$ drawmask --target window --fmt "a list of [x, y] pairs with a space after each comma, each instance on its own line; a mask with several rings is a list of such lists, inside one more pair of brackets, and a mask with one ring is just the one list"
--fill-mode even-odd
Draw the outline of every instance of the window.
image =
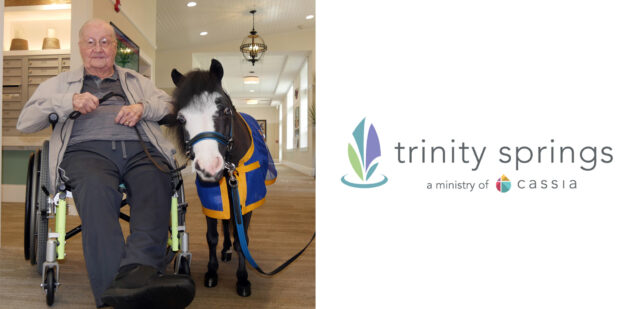
[[294, 130], [293, 115], [294, 107], [293, 88], [293, 84], [287, 94], [285, 102], [286, 102], [287, 114], [286, 122], [287, 124], [287, 134], [286, 149], [289, 150], [294, 148]]
[[300, 148], [308, 148], [308, 92], [308, 63], [309, 62], [305, 61], [300, 72], [300, 108], [299, 110], [301, 114], [299, 115], [300, 119]]
[[279, 143], [278, 149], [279, 153], [278, 157], [281, 161], [283, 156], [282, 154], [283, 146], [282, 148], [283, 120], [283, 107], [282, 103], [278, 101], [277, 103], [278, 109], [278, 124], [279, 122], [278, 129], [279, 133], [278, 139]]

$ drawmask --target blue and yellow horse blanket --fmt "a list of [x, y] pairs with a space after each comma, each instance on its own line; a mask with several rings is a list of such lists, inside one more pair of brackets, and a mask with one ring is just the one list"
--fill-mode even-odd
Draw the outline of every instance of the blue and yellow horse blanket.
[[[277, 176], [277, 172], [272, 158], [266, 145], [259, 125], [255, 119], [249, 115], [244, 113], [240, 113], [249, 131], [251, 139], [251, 144], [248, 150], [240, 160], [236, 169], [236, 176], [238, 183], [238, 190], [240, 197], [241, 208], [243, 215], [251, 211], [264, 204], [267, 191], [266, 186], [275, 183]], [[229, 200], [229, 190], [226, 177], [223, 177], [218, 183], [202, 182], [198, 176], [196, 182], [197, 191], [203, 207], [203, 211], [206, 216], [217, 219], [230, 219], [230, 214], [232, 206]]]

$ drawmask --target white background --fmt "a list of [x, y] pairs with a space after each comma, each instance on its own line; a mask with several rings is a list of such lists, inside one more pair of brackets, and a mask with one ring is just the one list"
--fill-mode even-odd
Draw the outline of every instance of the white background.
[[[317, 308], [640, 308], [640, 216], [637, 175], [640, 170], [638, 108], [640, 101], [640, 7], [633, 1], [317, 1], [317, 249]], [[354, 189], [341, 184], [340, 177], [352, 171], [346, 152], [356, 126], [364, 117], [377, 128], [383, 153], [377, 173], [389, 176], [389, 183], [376, 189]], [[585, 146], [612, 147], [613, 163], [599, 165], [591, 172], [581, 171], [579, 162], [564, 164], [534, 161], [519, 168], [498, 162], [500, 146], [549, 146], [552, 138], [555, 146], [571, 146], [578, 150]], [[451, 146], [451, 139], [476, 147], [488, 146], [479, 171], [471, 171], [471, 164], [429, 163], [399, 164], [393, 147], [397, 144], [420, 146], [423, 138], [428, 146]], [[578, 190], [524, 190], [515, 188], [504, 194], [495, 191], [495, 182], [503, 173], [512, 179], [577, 179]], [[426, 182], [449, 180], [488, 180], [492, 188], [481, 192], [426, 190]]]

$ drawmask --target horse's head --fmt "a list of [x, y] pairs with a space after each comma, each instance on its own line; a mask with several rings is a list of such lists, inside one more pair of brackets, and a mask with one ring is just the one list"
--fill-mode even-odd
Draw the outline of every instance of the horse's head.
[[173, 128], [179, 140], [178, 145], [179, 149], [193, 161], [192, 166], [203, 181], [216, 182], [223, 176], [225, 160], [233, 142], [232, 135], [232, 128], [235, 109], [228, 94], [222, 88], [221, 81], [223, 74], [223, 68], [219, 61], [212, 59], [209, 71], [196, 70], [184, 75], [174, 69], [171, 74], [174, 83], [177, 87], [173, 95], [174, 103], [174, 114], [176, 121]]

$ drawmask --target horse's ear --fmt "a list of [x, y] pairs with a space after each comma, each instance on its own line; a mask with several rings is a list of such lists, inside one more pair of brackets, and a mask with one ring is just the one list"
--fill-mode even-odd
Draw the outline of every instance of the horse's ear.
[[181, 83], [184, 78], [184, 75], [182, 74], [174, 68], [171, 72], [171, 76], [174, 84], [177, 86]]
[[222, 65], [218, 60], [214, 59], [211, 60], [210, 73], [213, 78], [217, 79], [219, 82], [223, 79], [224, 71]]

